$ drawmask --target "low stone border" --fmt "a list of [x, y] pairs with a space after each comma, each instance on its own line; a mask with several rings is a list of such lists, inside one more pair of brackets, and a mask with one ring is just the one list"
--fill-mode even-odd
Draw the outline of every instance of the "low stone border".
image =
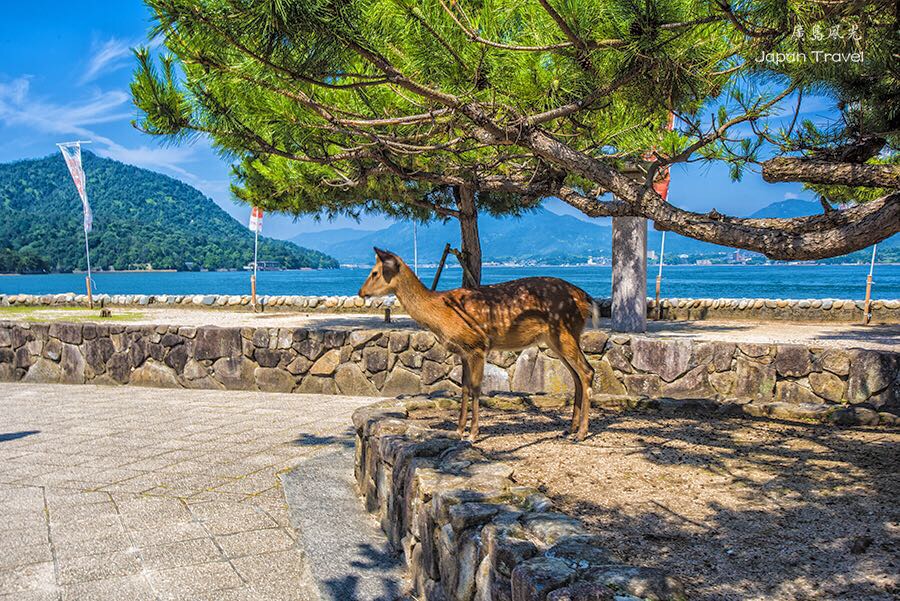
[[[863, 301], [832, 299], [787, 300], [781, 299], [684, 299], [673, 298], [660, 300], [661, 320], [743, 320], [833, 322], [857, 322], [862, 320]], [[312, 312], [352, 312], [357, 313], [382, 312], [386, 306], [400, 312], [403, 306], [392, 297], [363, 299], [357, 296], [259, 296], [258, 301], [265, 311], [289, 310]], [[251, 297], [247, 295], [111, 295], [101, 294], [94, 297], [95, 303], [107, 306], [165, 306], [187, 308], [249, 310]], [[87, 296], [82, 294], [67, 293], [50, 295], [0, 295], [0, 306], [87, 306]], [[873, 323], [900, 323], [900, 299], [872, 301]], [[611, 298], [598, 299], [601, 317], [610, 317]], [[655, 319], [657, 311], [654, 299], [648, 299], [648, 316]]]
[[[388, 297], [364, 299], [358, 296], [279, 296], [259, 295], [256, 300], [265, 311], [278, 310], [311, 311], [327, 313], [351, 312], [355, 313], [382, 312], [386, 306], [399, 310], [400, 304], [395, 299]], [[165, 307], [240, 310], [251, 310], [251, 295], [116, 295], [100, 294], [93, 297], [95, 305], [142, 308], [149, 307]], [[85, 294], [65, 293], [49, 295], [0, 295], [0, 306], [64, 306], [85, 307], [89, 304]]]
[[355, 478], [368, 510], [377, 516], [392, 546], [403, 551], [414, 595], [428, 601], [637, 601], [644, 599], [671, 601], [685, 599], [683, 587], [677, 580], [658, 569], [625, 565], [606, 551], [578, 520], [552, 510], [552, 503], [535, 489], [519, 486], [511, 479], [512, 469], [506, 464], [490, 461], [470, 444], [407, 419], [410, 408], [436, 407], [438, 402], [393, 400], [358, 409], [352, 417], [356, 433]]
[[[396, 330], [156, 326], [56, 322], [49, 324], [0, 321], [0, 381], [82, 383], [381, 396], [439, 392], [459, 393], [462, 373], [458, 358], [441, 345], [431, 332], [409, 329]], [[607, 334], [597, 330], [584, 333], [581, 344], [596, 372], [593, 389], [596, 398], [632, 398], [706, 399], [717, 404], [742, 403], [784, 413], [779, 407], [793, 407], [814, 417], [848, 407], [870, 416], [865, 420], [872, 423], [880, 413], [900, 413], [900, 353], [876, 350], [815, 347], [789, 344], [756, 344]], [[493, 352], [488, 355], [482, 389], [484, 393], [543, 393], [571, 397], [573, 388], [568, 370], [548, 350], [534, 347], [521, 352]]]

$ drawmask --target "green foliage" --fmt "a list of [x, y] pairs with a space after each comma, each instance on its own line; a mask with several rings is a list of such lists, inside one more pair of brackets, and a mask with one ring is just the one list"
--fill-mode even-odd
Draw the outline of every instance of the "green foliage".
[[[378, 211], [394, 216], [431, 218], [447, 205], [447, 188], [462, 180], [478, 188], [480, 208], [496, 214], [524, 212], [565, 183], [594, 200], [612, 180], [606, 169], [589, 172], [595, 158], [636, 180], [647, 174], [647, 153], [653, 150], [675, 162], [722, 161], [739, 180], [744, 168], [777, 156], [797, 156], [843, 145], [861, 134], [883, 136], [894, 150], [900, 125], [900, 85], [897, 74], [897, 15], [888, 0], [857, 3], [768, 0], [380, 0], [145, 0], [155, 15], [156, 30], [169, 52], [157, 67], [148, 50], [140, 50], [131, 92], [141, 113], [135, 124], [146, 132], [178, 140], [201, 133], [210, 135], [220, 153], [235, 160], [235, 195], [248, 203], [295, 213], [350, 214]], [[798, 126], [791, 105], [817, 94], [839, 118], [821, 132]], [[865, 47], [865, 62], [758, 62], [763, 53], [848, 52]], [[798, 26], [810, 31], [856, 25], [865, 39], [804, 39], [792, 35]], [[535, 130], [565, 145], [564, 150], [522, 141]], [[663, 131], [669, 113], [678, 113], [677, 132]], [[520, 183], [520, 188], [491, 187], [498, 179]]]
[[[92, 266], [96, 269], [122, 269], [143, 268], [149, 264], [156, 269], [185, 269], [190, 262], [195, 269], [235, 269], [252, 261], [253, 234], [197, 190], [169, 177], [107, 159], [85, 152], [83, 156], [88, 192], [94, 214], [94, 228], [90, 235]], [[81, 203], [61, 156], [52, 155], [45, 158], [0, 165], [0, 250], [0, 272], [68, 271], [85, 269]], [[260, 238], [259, 260], [273, 260], [288, 268], [334, 268], [338, 263], [326, 255], [287, 242]]]

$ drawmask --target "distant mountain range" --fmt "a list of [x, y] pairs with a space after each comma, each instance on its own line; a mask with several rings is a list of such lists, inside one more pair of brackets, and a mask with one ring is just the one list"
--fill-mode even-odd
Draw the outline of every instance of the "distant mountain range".
[[[484, 262], [534, 263], [555, 264], [608, 260], [611, 255], [612, 229], [610, 225], [587, 222], [568, 215], [562, 215], [541, 208], [518, 217], [494, 217], [485, 214], [478, 220]], [[413, 225], [409, 222], [399, 222], [378, 231], [347, 228], [302, 234], [292, 239], [295, 243], [330, 254], [344, 264], [371, 264], [373, 260], [372, 246], [387, 248], [410, 260], [413, 255]], [[438, 262], [446, 242], [457, 248], [461, 240], [456, 220], [419, 225], [417, 229], [419, 262], [425, 264]], [[665, 238], [667, 262], [693, 262], [699, 258], [727, 256], [734, 250], [674, 234], [670, 234]], [[753, 213], [752, 217], [793, 217], [822, 212], [819, 202], [790, 199], [774, 203]], [[658, 252], [662, 234], [651, 227], [648, 237], [648, 249]], [[900, 237], [894, 236], [886, 245], [900, 246]]]
[[[94, 228], [90, 235], [92, 263], [95, 269], [201, 269], [239, 268], [252, 260], [254, 235], [198, 190], [173, 178], [84, 152], [83, 157], [88, 193], [94, 213]], [[0, 165], [0, 272], [68, 271], [85, 268], [81, 203], [62, 157], [57, 154], [40, 159], [26, 160]], [[284, 241], [260, 237], [259, 260], [277, 261], [283, 267], [337, 267], [337, 262], [325, 254]]]

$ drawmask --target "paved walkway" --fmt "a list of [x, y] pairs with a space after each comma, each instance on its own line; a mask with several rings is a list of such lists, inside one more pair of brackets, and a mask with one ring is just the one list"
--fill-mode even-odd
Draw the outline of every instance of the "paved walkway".
[[[649, 321], [647, 335], [653, 337], [740, 341], [750, 343], [792, 343], [822, 346], [872, 348], [890, 350], [900, 345], [900, 324], [878, 324], [866, 326], [848, 323], [822, 323], [731, 321], [702, 320], [698, 321]], [[390, 324], [385, 323], [382, 314], [338, 314], [277, 311], [259, 314], [245, 311], [169, 308], [119, 308], [113, 307], [115, 322], [120, 324], [213, 326], [228, 327], [271, 327], [386, 328], [419, 328], [407, 315], [395, 314]], [[51, 308], [37, 308], [27, 311], [4, 311], [0, 307], [0, 320], [81, 321], [96, 320], [97, 311]], [[599, 325], [602, 330], [609, 331], [609, 319], [602, 319]]]
[[0, 600], [41, 600], [170, 599], [236, 601], [316, 598], [306, 559], [278, 478], [306, 460], [344, 448], [349, 444], [350, 413], [373, 398], [113, 387], [2, 384], [0, 405]]

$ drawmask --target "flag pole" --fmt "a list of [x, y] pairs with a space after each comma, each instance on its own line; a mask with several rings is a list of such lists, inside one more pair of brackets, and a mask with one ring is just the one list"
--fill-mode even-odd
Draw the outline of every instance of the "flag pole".
[[417, 277], [418, 275], [418, 261], [417, 256], [418, 258], [417, 245], [417, 223], [413, 220], [413, 231], [414, 253], [414, 272]]
[[253, 268], [253, 272], [251, 276], [251, 301], [254, 311], [256, 311], [257, 305], [257, 293], [256, 289], [258, 265], [258, 249], [259, 227], [256, 227], [255, 232], [254, 257]]
[[88, 233], [85, 228], [84, 235], [85, 241], [86, 261], [87, 267], [86, 286], [89, 308], [93, 310], [93, 305], [91, 281], [91, 266], [89, 250]]
[[864, 325], [867, 325], [870, 321], [872, 316], [871, 307], [871, 292], [873, 281], [874, 266], [877, 249], [877, 244], [873, 245], [873, 250], [870, 265], [870, 270], [867, 277], [866, 284], [866, 292], [864, 306]]
[[[89, 308], [93, 309], [94, 305], [92, 294], [92, 272], [90, 259], [88, 234], [92, 226], [92, 216], [87, 198], [86, 187], [86, 179], [81, 161], [81, 145], [91, 143], [91, 141], [75, 141], [57, 144], [62, 153], [82, 201], [84, 218], [83, 224], [87, 270], [85, 282]], [[65, 150], [73, 146], [76, 148], [76, 155], [71, 155]]]
[[661, 320], [661, 315], [660, 294], [664, 257], [665, 237], [666, 233], [665, 229], [662, 233], [661, 247], [659, 261], [659, 270], [656, 278], [655, 297], [656, 319]]

